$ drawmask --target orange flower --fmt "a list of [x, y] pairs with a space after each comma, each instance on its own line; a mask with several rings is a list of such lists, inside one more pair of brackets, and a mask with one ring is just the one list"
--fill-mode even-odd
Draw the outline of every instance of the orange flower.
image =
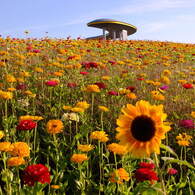
[[90, 145], [80, 145], [82, 144], [78, 145], [78, 150], [82, 151], [83, 152], [88, 152], [94, 149], [94, 146]]
[[99, 89], [98, 85], [88, 85], [85, 90], [88, 92], [100, 92], [100, 87]]
[[75, 163], [81, 163], [87, 160], [88, 160], [88, 158], [86, 154], [73, 154], [71, 158], [71, 161]]
[[47, 123], [47, 132], [51, 134], [54, 134], [61, 133], [64, 126], [63, 127], [63, 122], [60, 120], [49, 120]]
[[19, 166], [25, 164], [25, 160], [21, 157], [12, 157], [7, 160], [7, 165], [10, 166]]
[[106, 142], [110, 139], [108, 139], [108, 134], [107, 134], [103, 131], [95, 131], [91, 133], [90, 138], [92, 139], [99, 140], [101, 142]]
[[125, 169], [121, 168], [118, 169], [111, 173], [111, 177], [109, 179], [110, 182], [115, 183], [122, 184], [123, 182], [123, 180], [128, 181], [129, 181], [130, 177], [129, 179], [129, 174], [127, 173]]
[[108, 150], [114, 153], [119, 155], [123, 155], [127, 153], [127, 151], [125, 147], [121, 145], [116, 143], [111, 143], [113, 144], [110, 144], [107, 146]]
[[12, 144], [11, 144], [10, 148], [11, 148], [10, 154], [14, 156], [23, 157], [29, 157], [30, 153], [30, 150], [28, 145], [24, 142], [16, 142]]

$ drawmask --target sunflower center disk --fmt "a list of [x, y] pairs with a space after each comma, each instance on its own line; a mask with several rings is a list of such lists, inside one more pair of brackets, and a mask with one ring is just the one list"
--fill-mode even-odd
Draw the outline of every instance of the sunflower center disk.
[[155, 128], [155, 124], [153, 120], [149, 117], [144, 115], [143, 115], [136, 117], [132, 122], [131, 127], [130, 129], [133, 137], [137, 140], [142, 142], [146, 142], [150, 140], [154, 137], [156, 129]]

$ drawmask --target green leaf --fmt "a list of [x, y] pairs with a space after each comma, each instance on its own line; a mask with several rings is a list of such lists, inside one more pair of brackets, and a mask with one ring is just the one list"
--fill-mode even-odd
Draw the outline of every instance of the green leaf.
[[149, 189], [141, 193], [143, 195], [158, 195], [158, 192], [152, 189]]
[[195, 167], [186, 161], [176, 159], [169, 157], [161, 157], [162, 160], [166, 161], [166, 163], [176, 163], [180, 165], [184, 165], [194, 170], [195, 170]]
[[161, 148], [165, 150], [170, 153], [176, 157], [178, 157], [178, 156], [173, 150], [173, 149], [166, 145], [162, 144], [161, 143], [160, 148]]

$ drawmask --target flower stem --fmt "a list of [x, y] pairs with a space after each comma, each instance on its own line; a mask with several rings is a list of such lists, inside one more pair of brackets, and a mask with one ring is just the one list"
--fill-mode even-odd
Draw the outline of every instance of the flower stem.
[[167, 194], [166, 191], [165, 184], [163, 178], [162, 173], [159, 166], [159, 161], [156, 153], [154, 153], [156, 167], [158, 168], [158, 172], [160, 179], [161, 185], [162, 191], [163, 189], [163, 194], [166, 195]]

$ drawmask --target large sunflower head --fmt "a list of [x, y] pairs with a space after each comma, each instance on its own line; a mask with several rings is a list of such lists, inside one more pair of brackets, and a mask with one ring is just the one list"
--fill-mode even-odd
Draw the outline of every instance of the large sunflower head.
[[167, 116], [163, 111], [163, 105], [150, 105], [150, 103], [142, 100], [137, 102], [135, 106], [134, 105], [128, 104], [121, 110], [123, 114], [117, 119], [117, 123], [118, 127], [116, 129], [118, 132], [116, 136], [117, 139], [120, 140], [120, 144], [126, 146], [128, 152], [129, 152], [135, 157], [141, 158], [150, 156], [151, 153], [156, 152], [158, 155], [160, 152], [160, 147], [161, 139], [165, 139], [165, 133], [171, 129], [169, 125], [165, 125], [165, 120]]

